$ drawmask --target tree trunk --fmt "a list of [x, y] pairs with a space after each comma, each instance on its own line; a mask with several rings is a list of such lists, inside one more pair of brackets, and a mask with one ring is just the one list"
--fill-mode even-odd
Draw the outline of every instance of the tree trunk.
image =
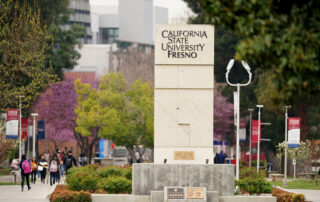
[[307, 117], [308, 119], [307, 114], [307, 106], [305, 102], [300, 102], [297, 107], [298, 115], [301, 119], [300, 128], [300, 141], [306, 141], [307, 137], [308, 139], [308, 135], [307, 122], [308, 122]]

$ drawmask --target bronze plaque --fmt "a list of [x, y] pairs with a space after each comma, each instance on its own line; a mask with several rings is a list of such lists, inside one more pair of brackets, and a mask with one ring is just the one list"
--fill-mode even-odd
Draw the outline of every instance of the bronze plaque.
[[195, 152], [193, 151], [174, 151], [174, 160], [195, 160]]
[[184, 188], [167, 188], [167, 199], [184, 199]]
[[205, 192], [203, 187], [187, 187], [187, 199], [204, 199], [204, 196]]

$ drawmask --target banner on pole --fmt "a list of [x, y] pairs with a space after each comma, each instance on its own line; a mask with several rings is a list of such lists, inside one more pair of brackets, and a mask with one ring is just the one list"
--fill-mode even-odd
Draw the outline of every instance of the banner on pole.
[[45, 123], [42, 119], [42, 121], [38, 121], [38, 131], [37, 129], [38, 133], [37, 132], [38, 135], [38, 139], [45, 139]]
[[288, 118], [288, 147], [293, 148], [301, 147], [300, 146], [300, 126], [301, 118], [294, 117], [296, 118]]
[[18, 133], [19, 115], [19, 110], [17, 109], [7, 109], [7, 113], [6, 130], [6, 138], [9, 139], [17, 139], [18, 137]]
[[28, 120], [28, 138], [32, 138], [33, 136], [33, 121], [32, 117], [29, 117]]
[[22, 139], [27, 139], [28, 133], [27, 135], [28, 130], [27, 132], [28, 128], [28, 118], [21, 118], [21, 125]]
[[240, 125], [239, 136], [240, 142], [245, 142], [246, 138], [246, 121], [240, 121]]
[[[260, 130], [260, 139], [259, 137], [260, 143], [261, 141], [261, 125], [259, 123], [259, 121], [257, 120], [252, 120], [252, 144], [254, 144], [258, 143], [258, 133], [259, 131], [257, 131]], [[259, 126], [260, 125], [260, 128], [260, 129], [258, 129]]]

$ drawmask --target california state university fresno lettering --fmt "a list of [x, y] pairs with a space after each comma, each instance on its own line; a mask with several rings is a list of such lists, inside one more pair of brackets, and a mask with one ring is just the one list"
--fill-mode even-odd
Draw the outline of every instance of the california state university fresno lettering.
[[197, 38], [201, 39], [203, 38], [207, 39], [208, 38], [207, 34], [205, 30], [197, 30], [199, 31], [193, 30], [163, 30], [161, 34], [161, 35], [165, 40], [166, 38], [165, 42], [161, 43], [161, 50], [167, 52], [167, 57], [170, 58], [196, 58], [198, 57], [198, 53], [199, 51], [203, 51], [205, 46], [205, 43], [190, 43], [190, 38]]

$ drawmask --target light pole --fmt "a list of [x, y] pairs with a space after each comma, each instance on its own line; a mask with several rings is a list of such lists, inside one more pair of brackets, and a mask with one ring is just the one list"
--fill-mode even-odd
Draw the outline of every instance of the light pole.
[[258, 106], [255, 106], [259, 108], [258, 113], [258, 135], [257, 150], [257, 172], [259, 172], [260, 156], [260, 136], [261, 130], [260, 132], [261, 126], [261, 119], [260, 121], [261, 115], [261, 108], [263, 108], [263, 105], [256, 105]]
[[240, 127], [240, 86], [248, 86], [251, 81], [252, 73], [250, 72], [250, 68], [248, 64], [244, 61], [241, 61], [242, 65], [246, 70], [249, 75], [249, 79], [247, 83], [243, 84], [237, 83], [238, 84], [233, 84], [229, 82], [228, 77], [229, 77], [229, 73], [231, 69], [234, 64], [234, 59], [231, 59], [229, 62], [227, 67], [226, 78], [227, 83], [231, 86], [236, 86], [237, 88], [238, 101], [237, 114], [237, 128], [236, 147], [236, 179], [239, 180], [239, 161], [240, 157], [239, 153], [240, 143], [239, 135]]
[[21, 162], [22, 150], [21, 152], [22, 139], [21, 141], [22, 137], [21, 122], [21, 115], [22, 117], [21, 112], [22, 105], [21, 101], [21, 98], [25, 96], [19, 95], [19, 162]]
[[284, 106], [286, 110], [285, 115], [285, 153], [284, 168], [284, 178], [283, 185], [284, 187], [288, 187], [287, 176], [287, 130], [288, 114], [288, 108], [291, 108], [291, 106]]
[[251, 108], [247, 110], [250, 112], [250, 121], [249, 125], [250, 123], [249, 140], [250, 140], [249, 143], [249, 167], [251, 167], [251, 162], [252, 148], [252, 144], [251, 146], [252, 142], [252, 112], [255, 110]]
[[36, 113], [32, 113], [31, 115], [33, 118], [33, 154], [32, 152], [33, 156], [31, 157], [36, 157], [35, 150], [35, 137], [36, 139], [35, 130], [35, 124], [36, 120], [35, 119], [37, 115], [38, 117], [38, 114]]

